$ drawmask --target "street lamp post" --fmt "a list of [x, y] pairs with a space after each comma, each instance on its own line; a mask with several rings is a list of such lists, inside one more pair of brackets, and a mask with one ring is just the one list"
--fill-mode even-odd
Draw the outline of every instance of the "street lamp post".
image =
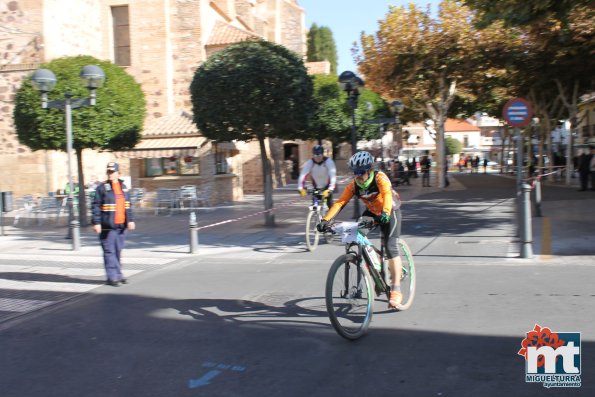
[[364, 81], [360, 78], [350, 71], [344, 71], [339, 77], [339, 84], [342, 90], [346, 92], [348, 96], [348, 99], [351, 110], [352, 124], [351, 140], [352, 150], [352, 154], [355, 154], [357, 150], [356, 129], [355, 116], [355, 109], [357, 108], [358, 98], [364, 86]]
[[394, 114], [394, 119], [397, 130], [398, 137], [400, 138], [399, 149], [397, 155], [399, 155], [402, 149], [403, 145], [403, 139], [402, 128], [400, 118], [400, 113], [403, 111], [404, 107], [403, 103], [399, 100], [395, 100], [389, 105]]
[[32, 84], [41, 94], [42, 108], [47, 109], [51, 108], [62, 109], [65, 111], [67, 147], [67, 162], [69, 191], [68, 196], [69, 220], [69, 236], [72, 237], [72, 249], [76, 251], [80, 249], [80, 223], [78, 218], [78, 214], [74, 211], [74, 199], [73, 194], [74, 190], [72, 174], [72, 162], [71, 160], [73, 148], [72, 123], [71, 110], [86, 106], [91, 106], [96, 104], [96, 89], [100, 87], [105, 80], [105, 75], [103, 71], [99, 66], [93, 65], [87, 65], [80, 71], [80, 76], [89, 90], [89, 98], [72, 99], [72, 94], [68, 91], [64, 93], [64, 100], [54, 100], [48, 101], [48, 94], [55, 86], [57, 81], [53, 72], [47, 69], [39, 69], [34, 72], [32, 76]]
[[[352, 155], [357, 152], [356, 126], [355, 119], [355, 109], [357, 108], [358, 98], [365, 82], [351, 71], [344, 71], [339, 77], [339, 84], [342, 90], [346, 92], [348, 96], [348, 99], [351, 110], [352, 126], [351, 137]], [[360, 217], [359, 202], [356, 198], [354, 205], [354, 211], [353, 218], [356, 219]]]

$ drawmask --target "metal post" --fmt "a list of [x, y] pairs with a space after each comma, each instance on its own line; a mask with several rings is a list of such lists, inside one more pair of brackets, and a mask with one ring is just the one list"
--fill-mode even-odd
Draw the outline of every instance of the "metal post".
[[65, 104], [64, 104], [66, 120], [67, 150], [67, 160], [68, 174], [69, 192], [68, 197], [69, 211], [72, 216], [69, 226], [71, 230], [72, 242], [72, 249], [77, 252], [80, 248], [80, 224], [78, 220], [78, 217], [74, 210], [74, 198], [73, 194], [74, 188], [72, 178], [72, 156], [73, 146], [72, 127], [71, 104], [71, 100], [72, 94], [66, 91], [65, 96]]
[[[352, 123], [351, 143], [352, 147], [352, 155], [356, 153], [357, 149], [356, 133], [356, 129], [355, 110], [357, 106], [357, 94], [352, 91], [349, 98], [351, 107]], [[356, 196], [354, 203], [354, 208], [353, 219], [358, 219], [360, 215], [359, 202]]]
[[521, 258], [532, 258], [533, 255], [532, 250], [532, 234], [531, 215], [530, 198], [531, 186], [528, 184], [523, 184], [522, 188], [521, 221], [523, 223], [522, 232], [520, 236], [520, 254]]
[[565, 122], [565, 129], [567, 133], [566, 161], [566, 165], [565, 184], [570, 187], [571, 183], [571, 177], [574, 170], [574, 164], [572, 156], [573, 153], [572, 148], [573, 143], [572, 140], [573, 139], [572, 134], [572, 130], [570, 127], [569, 122]]
[[517, 210], [517, 224], [518, 228], [517, 233], [520, 239], [523, 234], [523, 230], [524, 224], [522, 217], [522, 174], [523, 152], [523, 147], [520, 129], [515, 127], [514, 131], [514, 135], [516, 139], [517, 152], [516, 163], [516, 192], [517, 198], [516, 202]]
[[541, 208], [541, 182], [539, 176], [535, 181], [535, 216], [538, 217], [542, 217]]
[[4, 230], [4, 222], [3, 218], [4, 210], [3, 196], [3, 192], [0, 192], [0, 226], [1, 232], [0, 230], [0, 235], [3, 236], [5, 235]]
[[353, 93], [352, 93], [349, 98], [351, 107], [352, 125], [351, 137], [352, 155], [356, 153], [357, 150], [356, 131], [355, 109], [357, 105], [356, 99]]
[[384, 144], [383, 146], [384, 129], [383, 124], [379, 124], [379, 133], [381, 148], [381, 160], [383, 167], [384, 165]]
[[194, 254], [199, 252], [198, 251], [198, 227], [197, 220], [195, 212], [191, 212], [189, 218], [189, 227], [190, 249], [190, 253]]
[[516, 177], [517, 185], [517, 191], [520, 191], [522, 182], [523, 168], [523, 141], [521, 132], [520, 128], [515, 128], [515, 135], [517, 139], [517, 179]]

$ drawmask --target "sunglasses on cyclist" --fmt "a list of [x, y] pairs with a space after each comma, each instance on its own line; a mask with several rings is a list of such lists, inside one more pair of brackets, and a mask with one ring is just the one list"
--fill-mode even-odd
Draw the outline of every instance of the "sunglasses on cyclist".
[[369, 171], [367, 170], [354, 170], [353, 172], [355, 176], [361, 176], [367, 173]]

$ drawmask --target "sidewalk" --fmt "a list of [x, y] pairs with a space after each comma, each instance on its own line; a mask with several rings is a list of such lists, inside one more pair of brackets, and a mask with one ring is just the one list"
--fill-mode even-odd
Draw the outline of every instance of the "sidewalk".
[[[223, 204], [212, 207], [202, 207], [195, 210], [199, 228], [199, 245], [202, 255], [221, 246], [238, 246], [249, 247], [263, 241], [279, 241], [294, 233], [303, 233], [303, 229], [309, 198], [299, 198], [296, 184], [290, 184], [274, 191], [274, 211], [276, 227], [268, 228], [264, 226], [264, 207], [262, 194], [246, 195], [243, 201]], [[154, 208], [135, 208], [137, 230], [128, 234], [125, 251], [127, 256], [185, 258], [189, 252], [189, 210], [174, 211], [171, 215], [162, 210], [159, 215], [154, 215]], [[35, 219], [30, 219], [28, 223], [21, 219], [15, 228], [12, 224], [12, 218], [4, 218], [5, 236], [0, 236], [0, 250], [5, 253], [17, 253], [28, 254], [39, 252], [49, 255], [86, 256], [101, 256], [101, 250], [95, 234], [89, 227], [80, 227], [81, 247], [80, 251], [72, 251], [72, 241], [65, 238], [68, 232], [64, 219], [57, 226], [54, 220], [38, 225]], [[403, 202], [407, 202], [420, 195], [439, 191], [437, 187], [425, 188], [421, 186], [421, 178], [412, 179], [412, 186], [401, 186], [397, 188]], [[458, 182], [453, 181], [449, 190], [464, 189]], [[342, 190], [346, 177], [341, 177], [338, 192]], [[351, 211], [348, 207], [343, 211]], [[296, 239], [301, 241], [302, 237]]]

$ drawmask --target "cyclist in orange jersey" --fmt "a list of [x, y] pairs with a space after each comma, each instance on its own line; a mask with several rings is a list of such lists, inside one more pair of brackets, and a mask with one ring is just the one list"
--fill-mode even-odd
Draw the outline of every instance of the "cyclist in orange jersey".
[[382, 242], [384, 246], [391, 278], [391, 289], [389, 299], [389, 307], [395, 308], [403, 301], [400, 285], [402, 266], [398, 245], [398, 239], [400, 235], [401, 216], [399, 206], [400, 201], [397, 193], [393, 191], [391, 182], [387, 175], [380, 171], [373, 170], [372, 166], [374, 161], [372, 155], [364, 150], [354, 154], [347, 163], [354, 174], [354, 178], [346, 187], [339, 198], [327, 212], [317, 227], [319, 231], [324, 231], [329, 223], [347, 204], [355, 196], [361, 200], [367, 207], [362, 216], [373, 217], [380, 225]]

